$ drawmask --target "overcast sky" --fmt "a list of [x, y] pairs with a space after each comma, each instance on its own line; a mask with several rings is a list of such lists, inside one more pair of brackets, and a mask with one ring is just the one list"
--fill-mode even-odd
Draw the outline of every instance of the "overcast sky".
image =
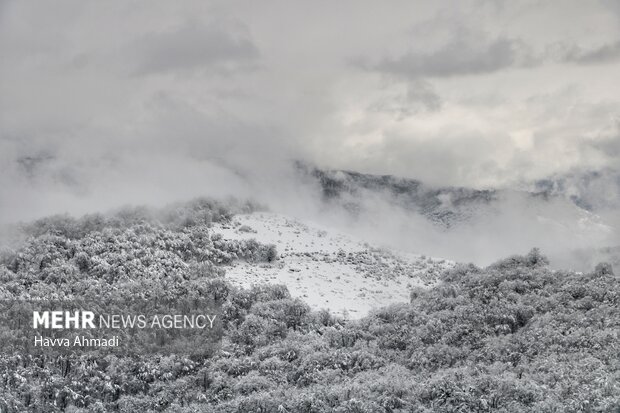
[[54, 203], [68, 193], [77, 200], [88, 196], [151, 197], [189, 196], [191, 190], [180, 188], [180, 179], [196, 192], [226, 190], [245, 184], [226, 175], [230, 166], [242, 174], [262, 173], [289, 159], [302, 159], [327, 167], [418, 178], [431, 183], [480, 187], [504, 185], [579, 168], [602, 168], [620, 163], [620, 2], [616, 1], [336, 1], [87, 1], [0, 1], [0, 208], [3, 212], [39, 202]]

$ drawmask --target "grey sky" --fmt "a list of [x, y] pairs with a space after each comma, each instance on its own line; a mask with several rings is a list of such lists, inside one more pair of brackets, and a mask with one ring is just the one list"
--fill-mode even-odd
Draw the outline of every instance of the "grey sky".
[[322, 166], [419, 178], [432, 183], [481, 187], [509, 184], [578, 168], [617, 166], [620, 113], [620, 10], [615, 1], [379, 1], [182, 1], [67, 1], [43, 2], [0, 0], [0, 211], [43, 202], [60, 207], [70, 199], [121, 197], [129, 202], [234, 190], [245, 184], [234, 176], [275, 176], [281, 171], [277, 165], [290, 159], [304, 159]]

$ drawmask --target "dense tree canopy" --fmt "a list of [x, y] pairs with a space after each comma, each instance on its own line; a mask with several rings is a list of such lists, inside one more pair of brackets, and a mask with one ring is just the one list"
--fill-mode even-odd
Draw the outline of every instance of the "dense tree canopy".
[[292, 298], [284, 286], [272, 285], [239, 290], [226, 282], [224, 268], [231, 260], [268, 261], [278, 258], [274, 248], [255, 241], [225, 241], [211, 231], [210, 222], [229, 220], [233, 213], [253, 207], [238, 203], [226, 205], [204, 200], [154, 213], [137, 209], [110, 216], [92, 215], [77, 220], [59, 216], [24, 226], [28, 238], [18, 248], [3, 251], [0, 262], [0, 299], [137, 295], [149, 298], [182, 296], [189, 291], [204, 295], [217, 294], [224, 302], [225, 331], [221, 350], [213, 357], [191, 358], [180, 354], [167, 356], [72, 355], [49, 357], [15, 353], [0, 355], [0, 412], [42, 411], [101, 412], [105, 411], [246, 412], [526, 412], [612, 412], [620, 410], [620, 359], [618, 349], [620, 281], [609, 265], [601, 265], [588, 274], [549, 270], [546, 259], [536, 249], [527, 255], [508, 258], [483, 269], [464, 264], [443, 274], [435, 287], [411, 291], [411, 302], [382, 308], [357, 321], [342, 320], [326, 311], [313, 312], [302, 300]]

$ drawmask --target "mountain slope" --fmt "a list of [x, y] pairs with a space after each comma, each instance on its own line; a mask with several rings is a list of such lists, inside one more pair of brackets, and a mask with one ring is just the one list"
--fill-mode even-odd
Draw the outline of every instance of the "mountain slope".
[[302, 298], [314, 309], [328, 308], [332, 313], [345, 314], [353, 318], [358, 318], [367, 314], [369, 310], [398, 302], [406, 302], [413, 287], [427, 287], [434, 284], [439, 273], [453, 266], [452, 262], [370, 245], [350, 235], [312, 223], [305, 223], [283, 215], [264, 212], [257, 212], [249, 214], [239, 214], [230, 222], [214, 224], [213, 231], [222, 235], [223, 240], [245, 240], [256, 239], [263, 243], [275, 244], [280, 255], [274, 262], [258, 265], [242, 260], [234, 261], [226, 270], [227, 279], [234, 285], [245, 287], [270, 282], [286, 285], [292, 296]]

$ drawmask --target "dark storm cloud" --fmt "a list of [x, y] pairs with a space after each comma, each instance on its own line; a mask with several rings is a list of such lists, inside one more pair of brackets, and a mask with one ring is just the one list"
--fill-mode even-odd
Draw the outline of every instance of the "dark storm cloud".
[[190, 22], [175, 29], [146, 35], [133, 44], [131, 48], [142, 54], [138, 59], [138, 73], [145, 74], [182, 70], [203, 69], [216, 67], [234, 69], [249, 64], [257, 58], [259, 54], [258, 48], [246, 34], [213, 24], [207, 25], [197, 22]]

